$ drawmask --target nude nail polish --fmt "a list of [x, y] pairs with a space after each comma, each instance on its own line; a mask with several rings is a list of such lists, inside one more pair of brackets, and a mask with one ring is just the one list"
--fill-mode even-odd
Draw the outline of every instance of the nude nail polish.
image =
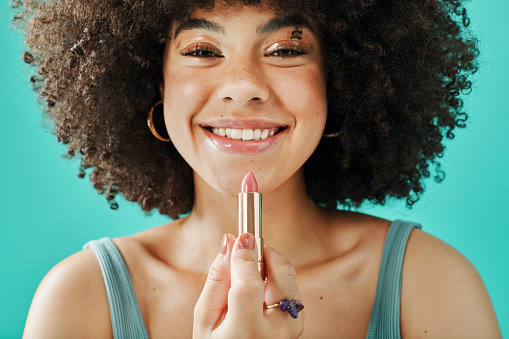
[[221, 254], [225, 255], [227, 251], [227, 241], [228, 239], [226, 234], [224, 234], [221, 245], [220, 252]]
[[244, 233], [240, 235], [239, 244], [240, 248], [243, 249], [254, 250], [255, 246], [255, 242], [254, 235], [250, 233]]

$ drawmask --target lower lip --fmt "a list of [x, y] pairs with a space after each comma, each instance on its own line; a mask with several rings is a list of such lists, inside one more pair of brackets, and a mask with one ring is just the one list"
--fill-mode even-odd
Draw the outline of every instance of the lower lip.
[[263, 152], [273, 147], [279, 140], [286, 131], [286, 129], [278, 133], [271, 137], [265, 139], [244, 141], [220, 136], [213, 133], [203, 128], [202, 129], [206, 135], [209, 139], [214, 147], [222, 151], [234, 153], [245, 154], [254, 154]]

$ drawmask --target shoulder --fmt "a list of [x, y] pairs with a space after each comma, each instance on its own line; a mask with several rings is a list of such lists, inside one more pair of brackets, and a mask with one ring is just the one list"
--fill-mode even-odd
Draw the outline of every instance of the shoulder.
[[473, 338], [488, 337], [492, 338], [501, 337], [500, 331], [492, 304], [482, 280], [474, 266], [460, 253], [451, 246], [427, 233], [415, 228], [411, 233], [408, 242], [403, 265], [402, 278], [401, 307], [401, 326], [402, 336], [416, 338], [428, 336], [437, 337], [458, 337]]
[[25, 328], [24, 337], [37, 338], [51, 337], [56, 338], [67, 338], [85, 335], [96, 338], [112, 338], [108, 301], [101, 270], [96, 257], [91, 249], [85, 249], [65, 259], [50, 270], [39, 285], [31, 305]]

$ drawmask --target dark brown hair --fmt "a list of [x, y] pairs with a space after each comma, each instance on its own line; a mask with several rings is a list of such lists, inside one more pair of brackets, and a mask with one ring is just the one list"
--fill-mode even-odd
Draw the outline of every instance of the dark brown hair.
[[[268, 3], [284, 16], [303, 12], [317, 23], [322, 33], [328, 62], [328, 112], [326, 133], [339, 132], [339, 137], [323, 140], [304, 166], [308, 191], [316, 203], [333, 208], [339, 204], [358, 207], [365, 199], [383, 205], [387, 197], [406, 198], [408, 207], [414, 204], [424, 190], [422, 181], [430, 176], [430, 166], [434, 168], [436, 182], [445, 177], [436, 159], [443, 155], [444, 137], [452, 139], [455, 127], [464, 127], [467, 116], [463, 110], [460, 96], [471, 90], [470, 75], [476, 71], [477, 41], [466, 28], [470, 24], [465, 10], [457, 0], [407, 0], [403, 1], [351, 0], [334, 1], [286, 0]], [[161, 72], [164, 46], [171, 23], [188, 15], [198, 8], [213, 9], [215, 1], [177, 0], [74, 0], [25, 1], [13, 0], [10, 5], [19, 11], [14, 18], [17, 26], [25, 29], [27, 50], [23, 55], [24, 60], [37, 68], [31, 80], [39, 98], [45, 102], [45, 111], [54, 123], [54, 131], [59, 141], [67, 145], [67, 155], [81, 157], [80, 177], [90, 168], [90, 179], [98, 192], [104, 193], [115, 209], [114, 195], [121, 192], [127, 200], [137, 201], [146, 212], [156, 208], [162, 213], [175, 217], [191, 210], [194, 198], [192, 170], [170, 143], [164, 143], [154, 138], [145, 124], [149, 109], [159, 98], [157, 79]], [[259, 5], [258, 1], [243, 1], [245, 5]]]

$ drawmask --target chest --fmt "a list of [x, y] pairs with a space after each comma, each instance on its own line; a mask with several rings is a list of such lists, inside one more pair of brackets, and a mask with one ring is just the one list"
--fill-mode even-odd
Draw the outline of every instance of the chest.
[[[297, 279], [301, 300], [305, 306], [305, 329], [302, 338], [364, 338], [366, 335], [376, 288], [376, 280], [377, 272], [363, 271], [347, 274], [339, 269], [334, 275], [328, 268], [311, 272], [297, 272]], [[192, 338], [194, 307], [200, 295], [206, 276], [179, 273], [170, 271], [160, 272], [146, 283], [134, 280], [133, 282], [144, 320], [151, 338]]]

